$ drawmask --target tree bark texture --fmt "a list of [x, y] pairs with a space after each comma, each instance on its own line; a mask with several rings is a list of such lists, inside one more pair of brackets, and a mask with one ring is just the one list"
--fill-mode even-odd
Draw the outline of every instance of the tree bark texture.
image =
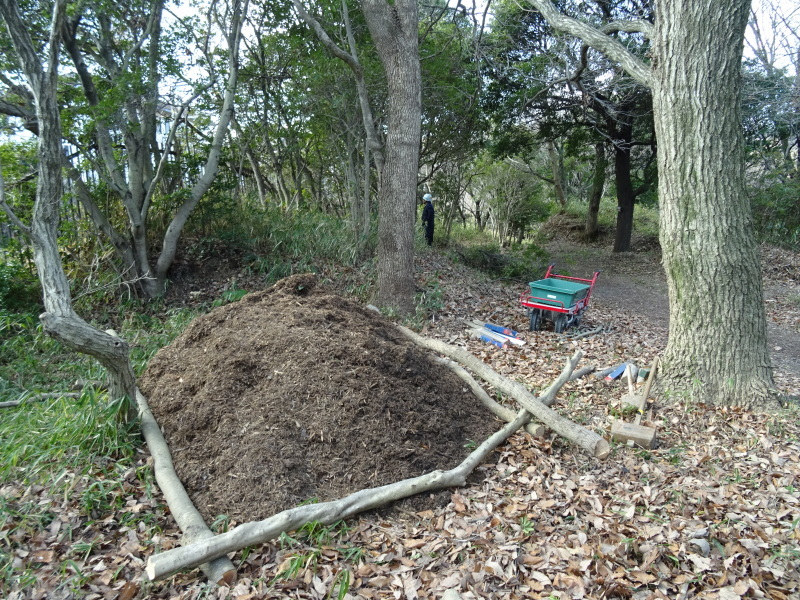
[[692, 381], [700, 397], [717, 404], [748, 406], [767, 401], [774, 387], [766, 339], [766, 325], [759, 258], [752, 230], [750, 207], [745, 192], [743, 141], [739, 103], [743, 39], [751, 0], [732, 0], [728, 2], [697, 2], [693, 0], [660, 0], [657, 5], [656, 32], [653, 47], [655, 59], [653, 83], [655, 125], [658, 142], [659, 191], [661, 214], [660, 238], [669, 292], [670, 314], [669, 339], [664, 358], [667, 384], [685, 388]]
[[651, 67], [629, 54], [619, 43], [596, 29], [560, 13], [549, 0], [529, 0], [555, 28], [577, 36], [623, 66], [637, 81], [651, 88], [658, 150], [660, 238], [670, 300], [670, 330], [663, 361], [665, 367], [663, 385], [677, 394], [693, 394], [711, 404], [772, 407], [776, 398], [766, 338], [766, 324], [759, 259], [752, 229], [750, 208], [745, 193], [743, 142], [740, 110], [741, 58], [751, 0], [718, 1], [656, 0], [656, 26], [641, 29], [652, 40]]
[[385, 147], [385, 159], [378, 201], [378, 282], [374, 302], [380, 307], [390, 307], [402, 314], [409, 314], [413, 309], [414, 274], [413, 267], [414, 231], [421, 123], [421, 77], [418, 46], [418, 8], [415, 0], [364, 0], [362, 4], [368, 27], [386, 75], [388, 87], [388, 124]]

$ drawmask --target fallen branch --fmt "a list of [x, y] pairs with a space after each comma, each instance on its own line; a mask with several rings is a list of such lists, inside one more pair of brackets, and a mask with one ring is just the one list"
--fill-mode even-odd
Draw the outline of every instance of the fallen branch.
[[361, 490], [338, 500], [316, 504], [299, 506], [279, 513], [265, 520], [243, 524], [225, 533], [152, 556], [148, 559], [145, 571], [151, 580], [158, 580], [182, 569], [189, 568], [248, 546], [261, 544], [277, 537], [282, 533], [295, 530], [310, 522], [318, 522], [325, 525], [412, 495], [439, 489], [466, 485], [467, 476], [496, 448], [529, 420], [530, 414], [525, 410], [521, 410], [513, 421], [488, 438], [459, 465], [448, 471], [439, 470], [417, 477], [375, 488]]
[[604, 327], [600, 326], [595, 329], [588, 331], [569, 336], [567, 337], [572, 341], [584, 338], [589, 337], [604, 331]]
[[[214, 536], [192, 502], [175, 472], [168, 446], [143, 394], [137, 388], [136, 395], [141, 430], [154, 461], [154, 470], [157, 483], [165, 498], [171, 513], [183, 533], [182, 543], [189, 545]], [[220, 584], [231, 584], [234, 580], [237, 573], [233, 564], [225, 555], [218, 555], [211, 562], [201, 561], [192, 566], [199, 565], [210, 581]]]
[[556, 392], [569, 378], [581, 355], [578, 350], [568, 363], [571, 367], [563, 371], [559, 377], [540, 398], [536, 398], [522, 384], [513, 381], [499, 374], [483, 362], [465, 350], [440, 341], [425, 338], [402, 326], [397, 325], [398, 329], [405, 335], [420, 346], [451, 358], [468, 368], [498, 390], [510, 395], [537, 419], [561, 436], [573, 442], [597, 458], [604, 459], [610, 454], [610, 447], [607, 441], [599, 435], [568, 420], [548, 407], [554, 402]]
[[576, 371], [570, 376], [569, 381], [573, 381], [592, 373], [596, 370], [596, 365], [590, 365], [580, 369]]
[[[467, 384], [472, 392], [482, 403], [485, 407], [498, 417], [507, 422], [513, 421], [516, 417], [516, 413], [510, 409], [501, 405], [495, 401], [469, 373], [457, 363], [447, 358], [436, 357], [435, 360], [452, 371]], [[535, 437], [541, 437], [544, 432], [544, 428], [541, 424], [535, 423], [527, 423], [524, 427], [526, 432]]]
[[[487, 439], [458, 466], [448, 471], [436, 471], [417, 477], [375, 488], [361, 490], [339, 500], [319, 504], [299, 506], [282, 512], [265, 520], [243, 524], [228, 532], [152, 556], [148, 559], [145, 572], [151, 580], [161, 579], [179, 570], [194, 567], [206, 561], [214, 559], [248, 546], [264, 543], [277, 537], [282, 533], [295, 530], [312, 521], [329, 524], [408, 496], [438, 489], [465, 485], [467, 477], [488, 455], [512, 434], [528, 423], [532, 414], [524, 407], [512, 421]], [[545, 393], [543, 399], [554, 397], [558, 390], [568, 379], [582, 354], [578, 351], [566, 364], [561, 374]]]
[[28, 402], [34, 402], [43, 401], [48, 399], [61, 398], [75, 398], [80, 397], [81, 394], [72, 392], [56, 392], [54, 393], [45, 393], [30, 395], [24, 397], [18, 400], [0, 402], [0, 408], [15, 407]]

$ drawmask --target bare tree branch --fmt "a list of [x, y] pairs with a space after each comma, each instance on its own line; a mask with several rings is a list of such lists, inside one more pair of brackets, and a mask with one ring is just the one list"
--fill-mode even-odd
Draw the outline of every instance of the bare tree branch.
[[[628, 51], [622, 43], [598, 29], [571, 17], [564, 15], [548, 0], [528, 0], [555, 29], [568, 33], [582, 39], [585, 43], [606, 55], [610, 59], [619, 63], [635, 80], [648, 87], [652, 87], [652, 70], [648, 65]], [[635, 21], [631, 30], [645, 32], [642, 28], [644, 21]], [[624, 31], [620, 22], [615, 22], [618, 31]], [[645, 34], [648, 35], [652, 29], [648, 27]]]

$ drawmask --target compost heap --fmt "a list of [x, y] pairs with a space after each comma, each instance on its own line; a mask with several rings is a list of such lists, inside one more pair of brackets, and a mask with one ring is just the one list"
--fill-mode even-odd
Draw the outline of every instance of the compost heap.
[[171, 449], [177, 473], [198, 509], [208, 521], [222, 514], [240, 522], [259, 520], [312, 499], [333, 500], [353, 492], [456, 466], [469, 453], [467, 447], [488, 437], [499, 425], [452, 372], [432, 360], [433, 356], [406, 339], [393, 324], [375, 312], [319, 288], [313, 275], [297, 275], [194, 320], [184, 333], [154, 356], [140, 382]]

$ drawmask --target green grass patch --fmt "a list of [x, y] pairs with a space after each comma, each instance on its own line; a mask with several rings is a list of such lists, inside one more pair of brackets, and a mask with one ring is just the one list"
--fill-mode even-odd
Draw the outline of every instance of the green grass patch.
[[[146, 542], [161, 524], [160, 509], [134, 510], [127, 505], [140, 503], [143, 494], [152, 500], [155, 489], [152, 468], [143, 464], [138, 450], [142, 444], [138, 423], [122, 424], [119, 417], [126, 401], [110, 401], [105, 391], [86, 385], [77, 398], [61, 396], [37, 401], [38, 392], [66, 391], [76, 379], [101, 381], [106, 373], [93, 359], [74, 353], [45, 334], [35, 316], [0, 311], [0, 396], [2, 400], [23, 400], [19, 406], [0, 410], [0, 529], [5, 539], [0, 546], [0, 589], [15, 591], [34, 585], [40, 566], [30, 560], [18, 560], [17, 551], [30, 552], [35, 541], [49, 538], [53, 523], [60, 522], [55, 561], [47, 566], [60, 572], [57, 584], [60, 592], [83, 596], [87, 591], [85, 585], [93, 576], [86, 560], [90, 555], [104, 553], [104, 540], [122, 525], [138, 532]], [[183, 330], [197, 313], [184, 309], [166, 310], [157, 302], [146, 307], [135, 302], [95, 311], [101, 329], [108, 322], [130, 343], [132, 364], [140, 373], [150, 357]]]

